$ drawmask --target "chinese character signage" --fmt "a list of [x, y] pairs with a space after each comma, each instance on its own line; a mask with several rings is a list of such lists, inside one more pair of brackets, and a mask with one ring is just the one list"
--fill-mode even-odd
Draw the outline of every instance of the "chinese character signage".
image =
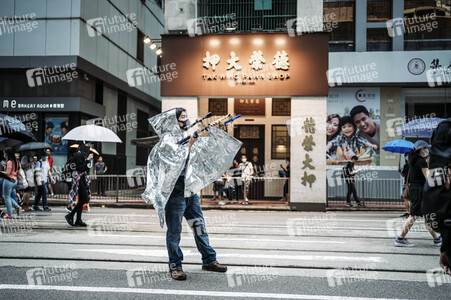
[[244, 116], [265, 116], [265, 98], [235, 98], [234, 106], [234, 110], [235, 114], [241, 114]]
[[177, 35], [163, 35], [163, 43], [166, 49], [162, 59], [162, 65], [173, 63], [177, 66], [178, 77], [171, 81], [161, 81], [161, 96], [247, 96], [251, 97], [260, 96], [328, 96], [328, 87], [326, 73], [328, 66], [328, 35], [320, 33], [291, 37], [283, 33], [256, 33], [254, 34], [237, 34], [207, 35], [192, 37]]

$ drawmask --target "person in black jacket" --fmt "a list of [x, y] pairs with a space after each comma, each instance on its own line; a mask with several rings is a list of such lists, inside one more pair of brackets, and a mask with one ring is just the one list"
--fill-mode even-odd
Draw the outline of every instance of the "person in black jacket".
[[[81, 217], [83, 209], [83, 205], [89, 202], [90, 194], [91, 196], [90, 187], [90, 180], [87, 172], [89, 168], [88, 164], [93, 157], [93, 153], [91, 153], [90, 148], [90, 143], [86, 143], [85, 145], [81, 145], [78, 149], [73, 158], [73, 163], [75, 163], [75, 172], [73, 172], [72, 188], [69, 193], [70, 202], [76, 202], [78, 194], [78, 201], [76, 205], [72, 211], [64, 217], [70, 226], [75, 226], [85, 227], [88, 225], [82, 221]], [[75, 214], [77, 214], [75, 224], [73, 219]]]
[[399, 165], [398, 167], [398, 171], [400, 174], [404, 179], [404, 185], [402, 189], [401, 199], [402, 197], [404, 200], [406, 211], [407, 212], [400, 216], [401, 217], [409, 217], [410, 215], [410, 200], [403, 197], [406, 186], [407, 185], [408, 185], [407, 178], [409, 171], [408, 155], [406, 153], [405, 157], [405, 161], [406, 160], [402, 170], [401, 169]]
[[347, 195], [346, 197], [347, 207], [354, 207], [354, 206], [351, 202], [351, 194], [352, 194], [358, 206], [363, 207], [364, 205], [360, 200], [358, 196], [357, 195], [357, 191], [355, 185], [355, 175], [362, 170], [361, 168], [355, 169], [355, 163], [357, 162], [358, 158], [357, 156], [353, 156], [350, 161], [348, 161], [346, 168], [345, 166], [346, 172], [345, 177], [345, 181], [347, 185]]

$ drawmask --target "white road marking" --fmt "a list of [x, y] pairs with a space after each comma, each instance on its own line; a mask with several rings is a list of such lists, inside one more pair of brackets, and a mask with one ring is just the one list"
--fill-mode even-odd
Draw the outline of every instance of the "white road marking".
[[288, 294], [261, 293], [239, 292], [213, 291], [176, 290], [162, 289], [152, 289], [130, 288], [108, 287], [75, 286], [61, 286], [39, 285], [22, 285], [2, 284], [0, 286], [0, 290], [29, 290], [34, 291], [38, 290], [45, 291], [51, 290], [52, 291], [84, 292], [105, 293], [120, 293], [141, 294], [172, 295], [183, 296], [187, 295], [194, 296], [219, 297], [252, 298], [265, 298], [288, 299], [301, 299], [324, 300], [393, 300], [395, 299], [379, 298], [355, 297], [338, 296], [316, 295]]
[[[305, 260], [328, 261], [349, 261], [376, 262], [378, 263], [387, 262], [387, 260], [381, 257], [358, 257], [354, 256], [312, 255], [286, 255], [264, 254], [249, 254], [229, 253], [225, 253], [221, 252], [220, 257], [247, 258], [277, 259], [298, 260]], [[78, 251], [93, 252], [100, 252], [112, 254], [131, 255], [150, 256], [167, 257], [167, 251], [161, 250], [128, 249], [78, 249]], [[184, 252], [184, 256], [195, 256], [200, 255], [196, 252], [193, 252], [190, 250]]]

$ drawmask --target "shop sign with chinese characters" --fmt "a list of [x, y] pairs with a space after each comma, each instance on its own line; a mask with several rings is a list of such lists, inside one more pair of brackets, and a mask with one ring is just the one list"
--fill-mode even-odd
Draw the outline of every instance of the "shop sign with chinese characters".
[[263, 96], [293, 96], [297, 95], [320, 96], [328, 96], [328, 87], [326, 73], [328, 66], [328, 35], [321, 33], [292, 37], [282, 33], [260, 33], [248, 34], [237, 34], [205, 35], [191, 38], [180, 35], [163, 35], [163, 43], [165, 50], [162, 63], [176, 63], [179, 77], [170, 82], [162, 82], [161, 89], [161, 96], [246, 96], [250, 97]]
[[305, 132], [304, 138], [302, 143], [303, 149], [307, 152], [304, 156], [305, 160], [302, 161], [302, 169], [305, 170], [303, 176], [301, 180], [302, 185], [312, 188], [313, 183], [316, 181], [316, 175], [307, 173], [310, 170], [314, 170], [315, 166], [313, 164], [313, 159], [311, 158], [309, 153], [313, 151], [316, 144], [314, 140], [314, 135], [316, 131], [316, 126], [315, 121], [313, 117], [308, 117], [304, 120], [302, 128], [304, 134]]

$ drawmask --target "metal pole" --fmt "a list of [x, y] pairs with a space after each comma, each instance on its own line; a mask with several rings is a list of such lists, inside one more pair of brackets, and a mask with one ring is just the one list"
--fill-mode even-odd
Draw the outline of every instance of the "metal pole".
[[119, 187], [119, 176], [120, 175], [116, 174], [116, 203], [118, 203]]

